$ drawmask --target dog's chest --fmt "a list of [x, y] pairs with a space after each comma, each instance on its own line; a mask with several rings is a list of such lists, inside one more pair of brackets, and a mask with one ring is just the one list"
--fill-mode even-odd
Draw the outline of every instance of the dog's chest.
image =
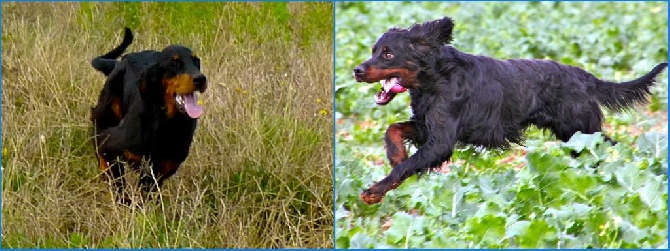
[[425, 117], [428, 112], [430, 108], [430, 104], [432, 100], [430, 96], [414, 90], [410, 90], [410, 99], [411, 97], [410, 105], [412, 112], [412, 120], [419, 122], [425, 121]]
[[188, 154], [193, 138], [197, 122], [191, 119], [169, 119], [171, 120], [163, 121], [157, 125], [154, 137], [154, 146], [153, 155], [161, 155], [176, 159], [185, 159]]

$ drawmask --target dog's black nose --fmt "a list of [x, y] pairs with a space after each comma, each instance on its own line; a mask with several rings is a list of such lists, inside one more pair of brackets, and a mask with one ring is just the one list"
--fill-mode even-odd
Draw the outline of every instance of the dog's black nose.
[[193, 77], [193, 82], [196, 88], [202, 92], [203, 91], [206, 89], [207, 81], [206, 76], [202, 74], [199, 74]]
[[363, 66], [362, 65], [358, 65], [360, 66], [355, 67], [353, 71], [354, 71], [354, 74], [358, 75], [363, 74], [365, 70]]

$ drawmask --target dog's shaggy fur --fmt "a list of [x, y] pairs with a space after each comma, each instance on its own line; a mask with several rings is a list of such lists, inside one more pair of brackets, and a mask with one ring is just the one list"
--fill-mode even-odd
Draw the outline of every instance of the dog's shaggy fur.
[[124, 167], [118, 160], [125, 162], [136, 168], [146, 159], [152, 170], [142, 170], [139, 184], [146, 193], [154, 191], [168, 178], [173, 175], [188, 155], [196, 127], [197, 119], [202, 113], [202, 108], [197, 104], [195, 92], [205, 92], [207, 85], [206, 77], [200, 70], [200, 59], [194, 55], [190, 49], [179, 45], [171, 45], [161, 51], [147, 50], [128, 54], [117, 60], [132, 42], [133, 38], [131, 30], [126, 28], [123, 42], [113, 50], [92, 60], [92, 67], [103, 73], [107, 78], [96, 105], [91, 112], [91, 120], [94, 126], [93, 139], [100, 168], [111, 176], [117, 189], [118, 201], [127, 204], [131, 203], [128, 197], [122, 190], [125, 185]]
[[[385, 138], [388, 158], [393, 169], [389, 175], [362, 193], [361, 199], [368, 204], [379, 203], [387, 192], [397, 187], [410, 176], [433, 168], [450, 159], [456, 142], [491, 148], [507, 148], [511, 143], [522, 144], [524, 130], [531, 125], [550, 131], [560, 140], [568, 141], [575, 132], [590, 134], [602, 131], [603, 115], [600, 104], [616, 112], [648, 102], [649, 89], [655, 82], [655, 77], [666, 68], [667, 63], [661, 63], [644, 76], [628, 82], [616, 83], [599, 79], [582, 69], [548, 60], [534, 60], [520, 59], [500, 60], [461, 52], [449, 44], [452, 39], [453, 21], [446, 17], [442, 19], [415, 25], [408, 29], [393, 28], [381, 36], [373, 48], [371, 58], [354, 69], [355, 79], [359, 82], [382, 82], [382, 90], [377, 96], [377, 103], [383, 105], [391, 101], [396, 94], [409, 90], [413, 115], [409, 121], [393, 124], [387, 129]], [[409, 159], [403, 140], [409, 140], [419, 148]]]

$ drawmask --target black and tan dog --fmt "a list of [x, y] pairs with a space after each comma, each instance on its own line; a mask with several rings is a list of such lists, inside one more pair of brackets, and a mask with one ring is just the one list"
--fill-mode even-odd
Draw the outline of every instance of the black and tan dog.
[[106, 75], [107, 79], [99, 97], [97, 105], [92, 110], [91, 117], [94, 127], [93, 141], [101, 169], [109, 174], [114, 181], [120, 202], [129, 203], [128, 199], [123, 190], [125, 183], [123, 161], [137, 169], [145, 160], [152, 169], [142, 169], [139, 184], [145, 192], [155, 191], [166, 179], [173, 175], [188, 155], [197, 122], [203, 111], [196, 97], [196, 92], [204, 92], [207, 86], [206, 76], [200, 71], [200, 60], [187, 47], [172, 44], [161, 51], [148, 50], [127, 54], [120, 61], [116, 60], [134, 40], [131, 30], [126, 28], [123, 41], [117, 48], [102, 56], [95, 58], [91, 63], [94, 68]]
[[[524, 131], [530, 124], [549, 131], [563, 141], [568, 141], [575, 132], [590, 134], [601, 131], [604, 118], [600, 106], [604, 106], [614, 111], [626, 110], [634, 105], [647, 103], [651, 87], [655, 82], [655, 78], [667, 67], [667, 63], [661, 63], [645, 75], [635, 80], [619, 83], [599, 79], [582, 69], [548, 60], [536, 60], [520, 59], [501, 60], [461, 52], [450, 45], [454, 24], [450, 18], [446, 17], [442, 19], [415, 25], [408, 29], [392, 28], [380, 37], [372, 49], [372, 57], [354, 69], [354, 77], [359, 82], [381, 82], [381, 90], [376, 97], [377, 104], [384, 105], [391, 101], [397, 94], [409, 90], [413, 115], [409, 121], [393, 124], [387, 129], [385, 137], [388, 159], [393, 169], [389, 175], [363, 192], [360, 197], [368, 204], [379, 203], [387, 192], [397, 187], [406, 179], [414, 174], [427, 171], [450, 159], [456, 142], [491, 148], [507, 148], [511, 143], [522, 144]], [[417, 152], [409, 158], [404, 143], [406, 139], [418, 147]]]

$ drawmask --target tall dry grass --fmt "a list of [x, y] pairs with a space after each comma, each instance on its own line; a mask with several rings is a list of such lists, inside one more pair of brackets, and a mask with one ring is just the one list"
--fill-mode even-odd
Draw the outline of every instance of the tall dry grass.
[[[2, 144], [2, 247], [332, 247], [332, 62], [332, 3], [14, 3], [2, 2]], [[116, 205], [110, 198], [111, 188], [98, 168], [89, 139], [89, 113], [104, 82], [104, 76], [89, 66], [89, 60], [108, 51], [120, 43], [122, 26], [130, 26], [135, 32], [135, 41], [128, 50], [161, 49], [169, 44], [185, 44], [202, 58], [203, 71], [209, 78], [209, 88], [203, 95], [205, 113], [199, 122], [190, 155], [176, 174], [166, 182], [161, 192], [163, 201], [137, 209]], [[138, 174], [128, 173], [131, 179]]]

